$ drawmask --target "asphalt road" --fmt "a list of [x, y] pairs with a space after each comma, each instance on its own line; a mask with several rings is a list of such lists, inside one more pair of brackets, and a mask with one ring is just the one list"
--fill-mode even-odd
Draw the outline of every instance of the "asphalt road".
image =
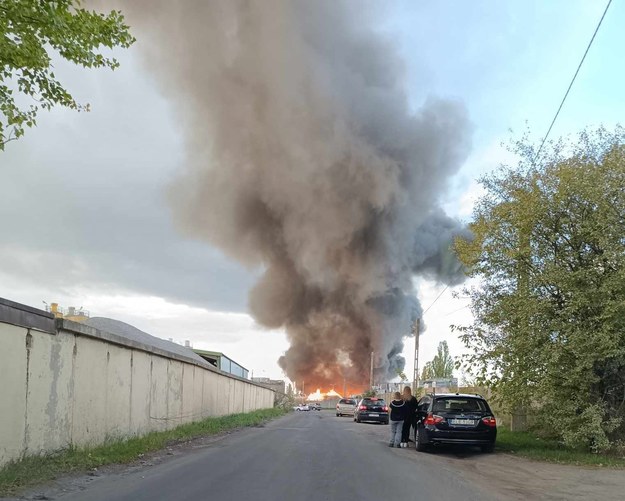
[[427, 500], [489, 500], [487, 496], [451, 467], [413, 449], [397, 449], [387, 447], [388, 426], [372, 424], [356, 424], [349, 418], [339, 418], [325, 411], [294, 413], [269, 423], [263, 427], [248, 429], [233, 433], [195, 450], [191, 449], [148, 468], [133, 469], [95, 479], [82, 491], [53, 497], [65, 501], [192, 501], [210, 500], [231, 501], [263, 501], [330, 500], [334, 501]]

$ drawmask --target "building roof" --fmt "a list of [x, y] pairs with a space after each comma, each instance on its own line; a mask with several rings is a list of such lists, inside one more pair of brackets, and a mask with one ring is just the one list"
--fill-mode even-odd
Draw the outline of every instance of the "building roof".
[[198, 355], [191, 349], [177, 344], [151, 335], [131, 325], [121, 321], [104, 317], [92, 317], [82, 323], [91, 327], [117, 335], [121, 337], [153, 347], [161, 350], [192, 359], [206, 365], [206, 361]]
[[232, 362], [233, 362], [244, 370], [249, 372], [248, 369], [243, 366], [242, 365], [223, 353], [222, 352], [218, 352], [198, 349], [193, 349], [194, 353], [195, 353], [201, 356], [203, 355], [211, 357], [222, 357], [226, 358]]

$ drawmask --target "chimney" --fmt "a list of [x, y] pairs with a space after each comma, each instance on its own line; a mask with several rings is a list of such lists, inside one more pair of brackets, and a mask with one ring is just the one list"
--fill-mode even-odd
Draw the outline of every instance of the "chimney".
[[189, 340], [185, 340], [185, 347], [190, 348], [191, 348], [191, 345]]

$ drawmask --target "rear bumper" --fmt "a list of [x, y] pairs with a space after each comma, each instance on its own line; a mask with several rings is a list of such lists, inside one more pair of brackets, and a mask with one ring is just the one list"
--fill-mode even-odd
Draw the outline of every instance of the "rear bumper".
[[380, 415], [376, 416], [372, 416], [367, 413], [359, 413], [355, 416], [362, 421], [379, 422], [385, 422], [385, 423], [389, 421], [389, 415], [384, 413], [377, 413]]
[[460, 445], [474, 446], [487, 445], [493, 444], [496, 440], [480, 440], [464, 439], [442, 438], [430, 438], [429, 443], [433, 444]]
[[440, 444], [476, 446], [490, 445], [495, 443], [497, 434], [496, 430], [480, 431], [473, 432], [469, 431], [451, 430], [440, 430], [427, 427], [422, 430], [421, 437], [425, 443], [436, 444]]
[[353, 408], [349, 409], [350, 408], [345, 408], [343, 409], [337, 409], [336, 412], [337, 414], [348, 415], [353, 416], [354, 412], [354, 410]]

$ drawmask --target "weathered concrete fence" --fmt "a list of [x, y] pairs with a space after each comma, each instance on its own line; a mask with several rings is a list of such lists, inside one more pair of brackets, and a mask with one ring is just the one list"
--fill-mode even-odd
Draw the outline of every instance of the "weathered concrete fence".
[[49, 313], [0, 298], [0, 466], [12, 460], [28, 455], [50, 452], [69, 447], [101, 444], [107, 440], [128, 437], [166, 429], [210, 416], [217, 416], [272, 407], [274, 399], [273, 391], [243, 379], [223, 373], [206, 363], [77, 323], [56, 319]]

